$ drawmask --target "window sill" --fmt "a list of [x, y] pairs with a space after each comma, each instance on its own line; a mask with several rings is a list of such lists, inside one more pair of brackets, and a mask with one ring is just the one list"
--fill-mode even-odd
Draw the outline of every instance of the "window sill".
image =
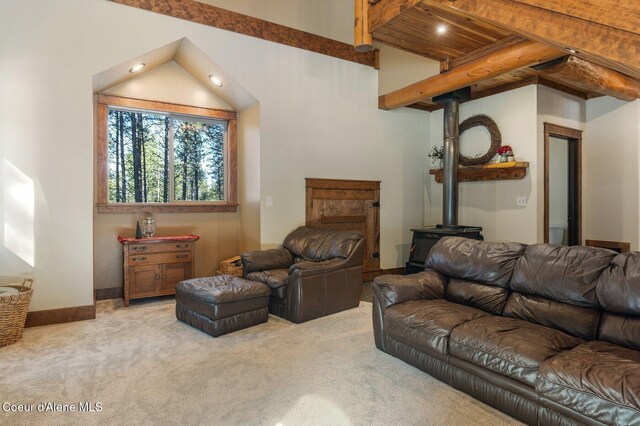
[[212, 212], [237, 212], [239, 205], [235, 204], [180, 203], [164, 204], [147, 203], [145, 204], [129, 203], [96, 203], [97, 213], [102, 214], [148, 213], [189, 213]]

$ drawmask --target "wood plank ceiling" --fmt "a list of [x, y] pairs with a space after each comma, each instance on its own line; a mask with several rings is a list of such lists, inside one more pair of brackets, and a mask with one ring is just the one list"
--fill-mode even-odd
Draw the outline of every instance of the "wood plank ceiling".
[[[476, 0], [379, 0], [356, 1], [356, 18], [359, 6], [366, 8], [364, 15], [368, 23], [367, 29], [375, 40], [441, 62], [441, 74], [410, 86], [380, 97], [380, 107], [386, 109], [408, 106], [430, 110], [439, 108], [431, 98], [440, 94], [437, 88], [444, 87], [452, 90], [469, 85], [474, 99], [534, 83], [544, 84], [586, 99], [604, 95], [615, 96], [626, 101], [640, 97], [639, 69], [635, 68], [635, 57], [620, 61], [620, 56], [605, 57], [597, 47], [591, 48], [582, 40], [575, 40], [587, 53], [575, 52], [560, 40], [546, 39], [532, 18], [539, 11], [546, 13], [545, 17], [557, 17], [559, 25], [566, 23], [567, 7], [578, 16], [579, 26], [601, 17], [607, 22], [594, 30], [601, 38], [609, 28], [613, 52], [622, 46], [615, 45], [624, 41], [626, 50], [640, 49], [640, 40], [637, 29], [632, 31], [622, 25], [622, 29], [610, 27], [611, 13], [601, 14], [584, 9], [594, 0], [581, 0], [582, 8], [576, 6], [572, 9], [561, 1], [515, 0], [494, 0], [507, 4], [514, 13], [523, 7], [522, 13], [529, 21], [527, 27], [514, 15], [504, 17], [483, 9], [484, 2]], [[532, 57], [525, 61], [522, 53], [513, 47], [526, 41], [530, 41], [526, 48], [536, 50], [541, 60]], [[627, 20], [635, 22], [640, 18], [639, 5], [623, 10]], [[547, 6], [560, 8], [560, 12], [543, 9]], [[507, 58], [503, 53], [510, 49], [515, 53]], [[597, 3], [602, 10], [602, 2], [613, 2], [617, 0], [602, 0]], [[545, 22], [544, 27], [554, 26], [554, 22]], [[570, 33], [571, 29], [563, 28], [561, 32]], [[461, 65], [465, 72], [456, 72]]]

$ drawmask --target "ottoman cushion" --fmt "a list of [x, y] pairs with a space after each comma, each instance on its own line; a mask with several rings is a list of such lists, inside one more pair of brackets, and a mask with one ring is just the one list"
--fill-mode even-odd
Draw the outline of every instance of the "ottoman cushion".
[[183, 281], [176, 286], [176, 318], [215, 337], [268, 321], [268, 305], [270, 290], [268, 286], [264, 284], [226, 275], [199, 278]]

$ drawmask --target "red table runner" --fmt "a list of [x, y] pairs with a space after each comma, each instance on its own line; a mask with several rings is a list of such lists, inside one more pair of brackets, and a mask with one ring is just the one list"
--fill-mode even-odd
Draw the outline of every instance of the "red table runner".
[[174, 236], [157, 236], [146, 238], [137, 239], [133, 237], [129, 237], [117, 236], [118, 240], [121, 244], [133, 242], [146, 241], [165, 241], [169, 240], [174, 241], [197, 241], [200, 237], [196, 235], [190, 234]]

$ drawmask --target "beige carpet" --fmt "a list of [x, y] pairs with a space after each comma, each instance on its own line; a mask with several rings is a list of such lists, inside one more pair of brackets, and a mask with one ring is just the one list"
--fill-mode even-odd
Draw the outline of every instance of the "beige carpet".
[[[22, 425], [69, 424], [135, 424], [278, 425], [485, 425], [516, 424], [514, 420], [432, 378], [420, 371], [376, 349], [373, 342], [370, 303], [362, 302], [359, 308], [298, 325], [271, 316], [268, 323], [214, 339], [176, 320], [173, 298], [133, 304], [125, 309], [119, 300], [99, 302], [97, 320], [27, 329], [23, 341], [0, 350], [0, 403], [33, 404], [34, 413], [0, 413], [0, 424]], [[102, 410], [98, 412], [37, 412], [40, 402], [71, 404], [77, 409], [79, 403], [101, 403]]]

